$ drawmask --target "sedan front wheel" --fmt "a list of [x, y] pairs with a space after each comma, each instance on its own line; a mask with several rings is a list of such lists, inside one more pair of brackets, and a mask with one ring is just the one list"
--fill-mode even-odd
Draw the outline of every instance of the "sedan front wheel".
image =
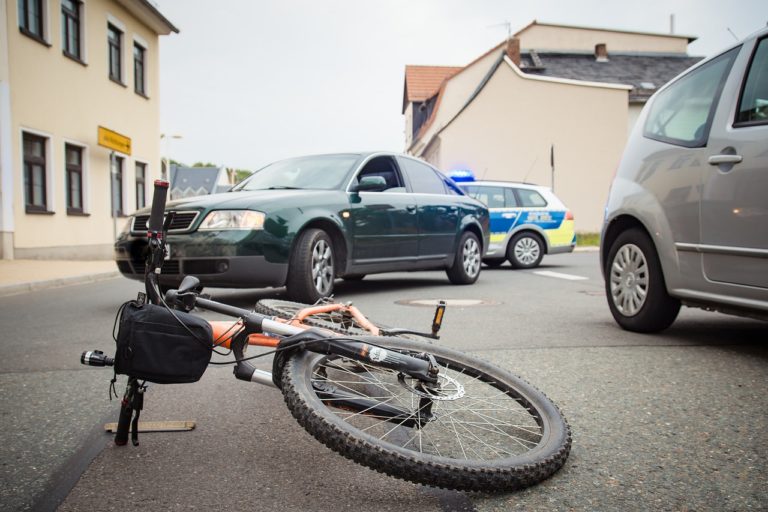
[[335, 275], [333, 245], [330, 236], [324, 231], [320, 229], [308, 229], [300, 234], [292, 251], [286, 285], [289, 297], [294, 301], [312, 304], [322, 298], [330, 296], [333, 291]]

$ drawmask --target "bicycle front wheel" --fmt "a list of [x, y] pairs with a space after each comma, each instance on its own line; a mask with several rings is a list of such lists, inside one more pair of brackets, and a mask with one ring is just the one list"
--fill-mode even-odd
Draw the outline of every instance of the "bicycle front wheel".
[[[282, 375], [282, 387], [285, 400], [293, 415], [305, 429], [331, 449], [356, 462], [395, 477], [427, 485], [467, 491], [505, 491], [529, 486], [549, 477], [563, 465], [569, 453], [571, 442], [569, 426], [559, 410], [544, 394], [518, 377], [489, 364], [457, 351], [400, 338], [365, 337], [360, 339], [383, 350], [417, 354], [427, 352], [433, 355], [439, 366], [439, 389], [429, 390], [395, 371], [334, 355], [321, 355], [306, 351], [295, 354], [287, 362]], [[398, 415], [383, 412], [394, 408], [405, 413]]]

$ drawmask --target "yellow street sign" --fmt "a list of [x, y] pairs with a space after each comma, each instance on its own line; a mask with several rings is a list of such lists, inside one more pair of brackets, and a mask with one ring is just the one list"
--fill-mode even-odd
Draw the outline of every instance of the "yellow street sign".
[[99, 126], [98, 129], [98, 145], [129, 155], [131, 154], [131, 139], [128, 137], [103, 127]]

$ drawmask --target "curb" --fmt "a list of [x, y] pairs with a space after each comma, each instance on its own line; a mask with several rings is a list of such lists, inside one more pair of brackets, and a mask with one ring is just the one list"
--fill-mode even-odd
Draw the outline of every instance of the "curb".
[[114, 271], [80, 275], [60, 278], [7, 285], [0, 286], [0, 297], [10, 296], [35, 291], [72, 285], [90, 283], [114, 278], [120, 276], [119, 270]]
[[575, 246], [574, 252], [599, 252], [599, 246], [580, 246], [582, 247], [577, 246], [576, 248]]

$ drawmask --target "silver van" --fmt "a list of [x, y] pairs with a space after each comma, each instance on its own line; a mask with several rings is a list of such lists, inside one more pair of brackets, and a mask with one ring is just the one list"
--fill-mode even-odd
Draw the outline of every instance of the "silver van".
[[610, 191], [601, 238], [601, 260], [608, 303], [615, 320], [624, 329], [639, 332], [657, 332], [671, 325], [683, 305], [768, 320], [768, 29], [762, 29], [735, 46], [692, 67], [657, 92], [643, 109], [625, 150]]

